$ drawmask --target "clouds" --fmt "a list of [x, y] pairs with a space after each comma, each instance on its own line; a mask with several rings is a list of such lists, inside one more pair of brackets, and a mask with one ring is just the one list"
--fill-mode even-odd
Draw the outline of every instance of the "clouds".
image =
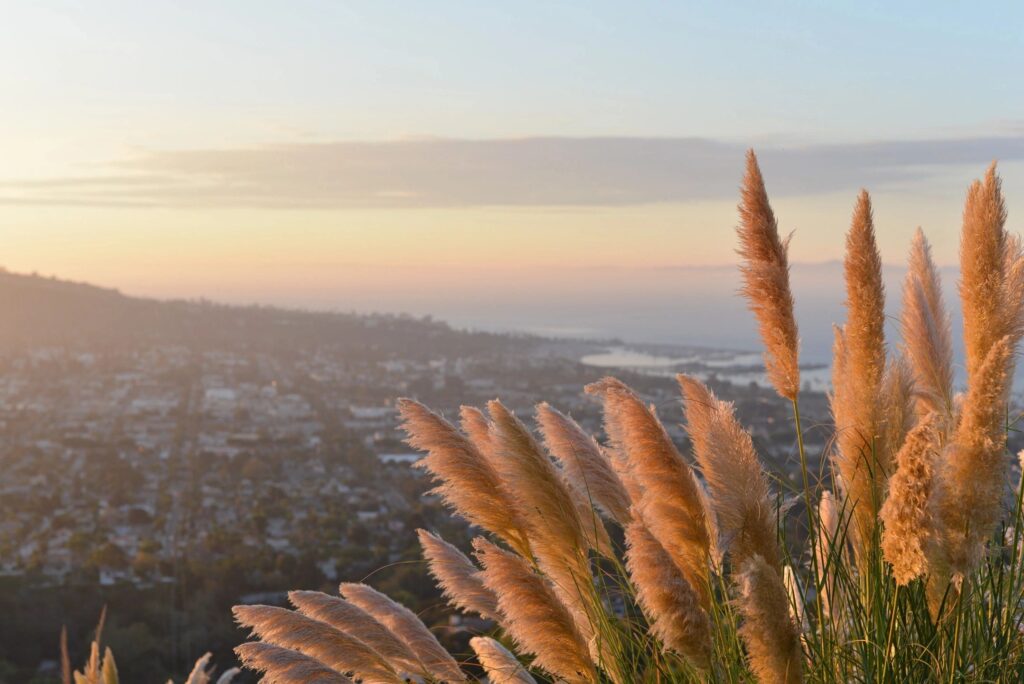
[[[117, 206], [304, 208], [334, 209], [499, 206], [619, 206], [726, 199], [736, 196], [745, 144], [702, 138], [608, 137], [604, 138], [537, 137], [516, 139], [414, 139], [379, 142], [337, 142], [277, 145], [261, 147], [152, 152], [111, 164], [107, 172], [91, 176], [0, 182], [0, 203], [112, 205]], [[770, 146], [757, 148], [774, 196], [821, 194], [867, 186], [876, 189], [925, 181], [943, 167], [970, 165], [980, 169], [995, 157], [1007, 162], [1024, 159], [1024, 132], [994, 136], [898, 142]]]

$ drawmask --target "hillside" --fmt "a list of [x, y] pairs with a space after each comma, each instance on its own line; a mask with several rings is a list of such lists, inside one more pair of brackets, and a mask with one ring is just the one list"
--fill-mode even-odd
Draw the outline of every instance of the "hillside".
[[0, 271], [0, 353], [51, 346], [85, 350], [110, 349], [127, 350], [157, 343], [220, 349], [279, 351], [328, 347], [351, 354], [355, 358], [388, 358], [396, 355], [405, 358], [452, 356], [517, 347], [530, 343], [525, 339], [501, 335], [459, 331], [429, 318], [376, 314], [370, 315], [303, 311], [257, 306], [228, 306], [205, 301], [166, 301], [126, 296], [118, 291], [49, 277], [18, 274]]

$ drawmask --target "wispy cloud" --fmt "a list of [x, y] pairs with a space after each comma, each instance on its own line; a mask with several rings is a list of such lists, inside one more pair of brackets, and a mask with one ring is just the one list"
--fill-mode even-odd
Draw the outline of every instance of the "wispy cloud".
[[[166, 206], [312, 208], [514, 206], [609, 206], [721, 199], [735, 196], [744, 145], [703, 138], [592, 138], [538, 137], [515, 139], [407, 139], [383, 142], [343, 142], [276, 145], [252, 148], [158, 151], [113, 163], [104, 175], [0, 182], [0, 203], [71, 204], [125, 206]], [[938, 168], [960, 165], [982, 165], [995, 158], [1007, 161], [1024, 159], [1023, 131], [988, 137], [794, 146], [763, 146], [758, 150], [774, 196], [830, 193], [866, 185], [876, 189], [928, 179]]]

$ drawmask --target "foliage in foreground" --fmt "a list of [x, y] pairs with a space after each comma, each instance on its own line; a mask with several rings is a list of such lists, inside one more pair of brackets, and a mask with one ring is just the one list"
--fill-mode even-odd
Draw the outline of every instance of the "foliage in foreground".
[[[428, 453], [421, 462], [450, 508], [485, 532], [474, 541], [474, 559], [425, 530], [419, 534], [431, 571], [455, 607], [496, 621], [497, 633], [473, 639], [472, 646], [492, 683], [746, 682], [1017, 681], [1024, 679], [1021, 489], [1008, 486], [1007, 409], [1015, 353], [1024, 325], [1024, 261], [1020, 242], [1005, 231], [1006, 212], [994, 167], [968, 190], [961, 242], [961, 283], [968, 382], [965, 394], [954, 395], [951, 330], [928, 245], [920, 230], [912, 243], [901, 318], [902, 346], [890, 355], [884, 337], [884, 291], [869, 196], [859, 195], [846, 242], [847, 323], [835, 331], [831, 406], [836, 430], [825, 472], [809, 473], [800, 424], [798, 342], [785, 241], [780, 238], [756, 160], [751, 152], [743, 182], [739, 232], [743, 292], [760, 325], [768, 379], [794, 410], [803, 487], [794, 493], [763, 469], [750, 437], [727, 404], [695, 377], [679, 376], [693, 461], [679, 454], [654, 411], [624, 384], [610, 377], [586, 389], [603, 404], [606, 442], [601, 445], [570, 418], [544, 403], [536, 411], [541, 440], [500, 402], [462, 410], [458, 427], [413, 400], [400, 403], [409, 444]], [[345, 584], [339, 597], [313, 592], [292, 592], [293, 610], [263, 606], [237, 606], [236, 619], [261, 639], [237, 647], [241, 660], [273, 681], [466, 682], [466, 674], [413, 613], [365, 585]], [[792, 500], [800, 501], [800, 513], [788, 513]]]
[[[120, 684], [120, 676], [114, 655], [109, 647], [103, 649], [101, 640], [107, 611], [104, 607], [91, 644], [89, 658], [81, 670], [72, 670], [68, 648], [66, 628], [61, 635], [61, 684]], [[184, 684], [230, 684], [239, 672], [238, 668], [227, 669], [214, 681], [214, 669], [210, 666], [211, 654], [207, 653], [198, 659]], [[168, 680], [167, 684], [174, 684], [172, 680]]]

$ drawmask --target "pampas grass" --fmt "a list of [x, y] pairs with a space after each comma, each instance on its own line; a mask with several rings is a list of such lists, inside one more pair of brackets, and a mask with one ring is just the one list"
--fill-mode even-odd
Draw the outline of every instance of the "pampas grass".
[[537, 406], [537, 421], [547, 449], [562, 465], [568, 480], [576, 490], [592, 501], [608, 517], [621, 525], [627, 525], [631, 519], [629, 494], [608, 457], [594, 439], [580, 428], [578, 424], [546, 403]]
[[235, 651], [245, 667], [263, 673], [261, 681], [270, 684], [306, 684], [312, 682], [319, 684], [353, 684], [353, 680], [333, 670], [315, 659], [285, 648], [262, 642], [249, 642], [236, 647]]
[[679, 374], [678, 379], [684, 395], [688, 422], [687, 427], [701, 471], [710, 490], [710, 498], [722, 537], [728, 540], [728, 552], [735, 567], [740, 567], [756, 554], [780, 573], [781, 569], [777, 539], [776, 508], [750, 436], [737, 422], [731, 405], [718, 400], [704, 384], [692, 377]]
[[832, 411], [835, 423], [837, 448], [835, 459], [844, 495], [853, 515], [853, 539], [858, 558], [863, 559], [874, 535], [878, 509], [881, 504], [884, 482], [890, 467], [888, 448], [882, 439], [880, 404], [883, 396], [883, 380], [887, 363], [884, 335], [884, 310], [885, 296], [881, 270], [881, 259], [876, 243], [871, 202], [867, 191], [862, 191], [858, 197], [846, 241], [844, 268], [847, 296], [847, 320], [842, 330], [842, 344], [837, 346], [834, 362]]
[[476, 613], [485, 618], [492, 618], [498, 615], [497, 599], [493, 591], [489, 590], [483, 583], [480, 572], [473, 562], [454, 546], [428, 531], [421, 529], [417, 531], [424, 557], [428, 563], [430, 572], [451, 604], [463, 611]]
[[343, 599], [319, 592], [307, 591], [294, 591], [289, 593], [289, 600], [299, 613], [327, 624], [366, 644], [378, 653], [396, 669], [414, 673], [426, 673], [426, 669], [420, 660], [405, 643], [374, 617], [359, 607]]
[[296, 612], [273, 606], [250, 605], [234, 607], [234, 614], [239, 626], [251, 628], [253, 634], [264, 640], [306, 655], [341, 673], [351, 673], [362, 681], [384, 684], [401, 684], [402, 680], [391, 666], [378, 653], [361, 641], [327, 624], [304, 616]]
[[[765, 468], [754, 440], [732, 410], [697, 377], [679, 375], [682, 412], [690, 450], [681, 453], [653, 407], [621, 381], [608, 377], [585, 388], [604, 410], [603, 440], [548, 404], [537, 406], [536, 425], [541, 438], [501, 402], [460, 409], [460, 430], [415, 401], [399, 402], [404, 428], [449, 508], [483, 530], [469, 557], [431, 532], [419, 531], [428, 568], [454, 608], [494, 619], [494, 632], [471, 639], [475, 656], [492, 684], [595, 683], [992, 682], [1024, 680], [1024, 483], [1011, 498], [1006, 440], [1016, 421], [1007, 411], [1014, 355], [1024, 327], [1024, 259], [1020, 241], [1005, 231], [1006, 211], [994, 167], [968, 191], [960, 252], [968, 392], [954, 396], [952, 331], [928, 243], [919, 229], [912, 239], [900, 318], [902, 345], [891, 355], [884, 337], [884, 291], [870, 198], [865, 191], [858, 197], [846, 242], [847, 321], [835, 329], [830, 406], [835, 430], [812, 472], [801, 424], [799, 347], [788, 273], [787, 240], [781, 240], [756, 157], [750, 153], [743, 180], [738, 233], [742, 288], [764, 341], [766, 379], [791, 406], [796, 438], [789, 456], [800, 465], [801, 487]], [[235, 612], [263, 640], [238, 647], [243, 661], [272, 681], [391, 681], [394, 676], [431, 684], [464, 681], [468, 676], [415, 615], [366, 585], [344, 584], [341, 598], [309, 591], [289, 594], [296, 611], [248, 606]], [[97, 645], [89, 668], [97, 673], [102, 659]], [[790, 514], [790, 504], [802, 500], [802, 515]]]
[[476, 654], [490, 681], [494, 684], [537, 684], [535, 679], [529, 673], [519, 662], [514, 655], [494, 639], [487, 637], [475, 637], [470, 640], [471, 647]]
[[930, 246], [922, 230], [918, 228], [915, 232], [908, 260], [908, 271], [904, 282], [901, 327], [903, 347], [913, 371], [917, 411], [921, 417], [933, 412], [949, 423], [953, 419], [953, 357], [951, 323], [943, 301], [939, 274], [932, 259]]
[[663, 643], [664, 647], [684, 656], [700, 669], [709, 669], [712, 648], [710, 618], [701, 607], [699, 595], [680, 572], [663, 548], [638, 519], [626, 527], [625, 538], [627, 546], [626, 565], [632, 582], [636, 588], [637, 600], [650, 624], [651, 633]]
[[456, 511], [468, 520], [496, 534], [520, 550], [528, 548], [527, 537], [520, 520], [509, 513], [514, 509], [498, 475], [478, 447], [448, 422], [419, 403], [403, 399], [398, 405], [410, 446], [427, 452], [427, 456], [416, 464], [431, 473], [440, 484], [435, 491]]
[[570, 683], [592, 683], [597, 681], [597, 673], [590, 659], [589, 650], [572, 617], [545, 579], [531, 569], [523, 559], [480, 538], [476, 543], [478, 556], [484, 567], [484, 584], [498, 596], [502, 626], [523, 651], [534, 656], [536, 666]]
[[1014, 303], [1005, 301], [1007, 268], [1009, 259], [1008, 248], [1012, 247], [1005, 229], [1007, 214], [994, 162], [982, 180], [974, 182], [969, 189], [964, 210], [960, 253], [961, 259], [961, 277], [960, 286], [964, 323], [965, 361], [969, 377], [974, 377], [998, 340], [1009, 333]]
[[577, 555], [575, 550], [588, 546], [584, 522], [580, 519], [577, 507], [565, 482], [526, 426], [500, 402], [495, 400], [488, 403], [488, 410], [491, 420], [491, 440], [496, 453], [494, 458], [504, 486], [513, 494], [513, 505], [526, 522], [529, 537], [533, 546], [542, 545], [535, 551], [540, 554], [549, 552], [553, 557]]
[[879, 516], [884, 525], [881, 547], [885, 560], [892, 566], [894, 579], [900, 585], [905, 585], [927, 572], [927, 562], [925, 553], [934, 525], [931, 515], [931, 505], [938, 445], [938, 416], [931, 414], [914, 429], [896, 456], [896, 470], [889, 483], [889, 492]]
[[765, 344], [765, 366], [767, 377], [781, 397], [795, 401], [800, 388], [800, 377], [798, 357], [798, 331], [794, 313], [794, 303], [789, 281], [788, 248], [789, 240], [780, 240], [776, 219], [769, 202], [763, 178], [754, 152], [748, 150], [739, 206], [740, 224], [737, 230], [740, 245], [737, 251], [742, 261], [743, 286], [741, 291], [758, 321], [761, 336]]
[[964, 573], [978, 564], [988, 537], [992, 534], [1000, 516], [1007, 469], [1007, 460], [1004, 453], [1005, 432], [999, 427], [1005, 413], [1006, 398], [1009, 388], [1009, 367], [1013, 348], [1008, 336], [1002, 338], [991, 347], [984, 362], [978, 369], [965, 400], [960, 421], [951, 445], [945, 450], [940, 476], [940, 498], [938, 506], [944, 539], [942, 547], [947, 560], [954, 571]]
[[750, 667], [758, 681], [764, 684], [788, 684], [802, 681], [801, 647], [798, 628], [792, 618], [786, 589], [778, 572], [759, 556], [755, 555], [745, 561], [738, 576], [738, 603], [744, 622], [740, 629], [740, 635], [746, 645]]
[[455, 660], [448, 654], [419, 618], [406, 608], [365, 584], [346, 583], [341, 585], [340, 592], [345, 599], [372, 616], [409, 647], [430, 675], [440, 680], [454, 683], [465, 681], [465, 677]]
[[710, 556], [711, 537], [701, 494], [690, 467], [677, 450], [652, 408], [646, 406], [632, 390], [614, 378], [608, 378], [588, 386], [585, 391], [603, 399], [605, 425], [613, 446], [628, 463], [628, 476], [637, 488], [633, 503], [649, 530], [658, 538], [665, 550], [687, 580], [701, 595], [703, 604], [707, 604], [708, 598], [706, 589]]

